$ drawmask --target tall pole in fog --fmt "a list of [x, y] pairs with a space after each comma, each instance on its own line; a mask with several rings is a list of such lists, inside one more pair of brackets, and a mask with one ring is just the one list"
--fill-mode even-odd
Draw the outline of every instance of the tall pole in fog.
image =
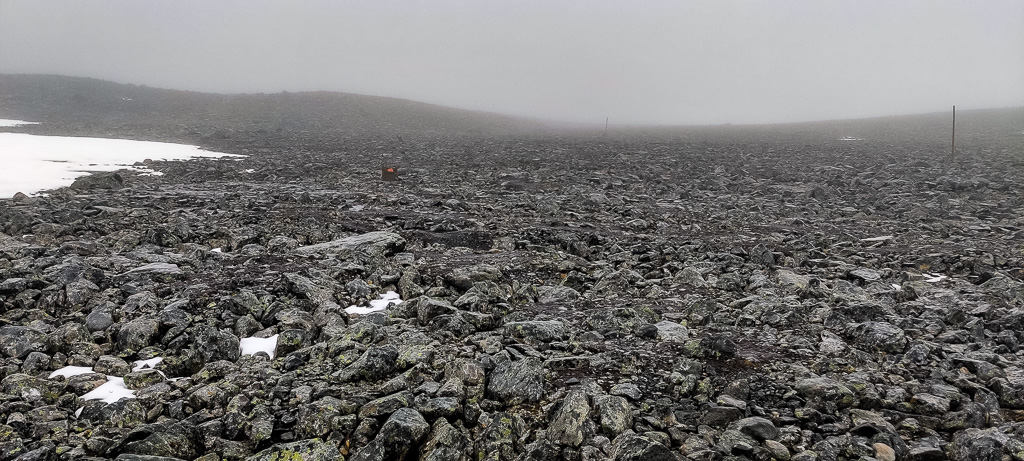
[[606, 119], [606, 123], [604, 133], [605, 136], [607, 136], [608, 128], [608, 122], [609, 118], [607, 116]]
[[952, 115], [952, 129], [951, 150], [951, 161], [955, 161], [955, 106], [954, 104]]

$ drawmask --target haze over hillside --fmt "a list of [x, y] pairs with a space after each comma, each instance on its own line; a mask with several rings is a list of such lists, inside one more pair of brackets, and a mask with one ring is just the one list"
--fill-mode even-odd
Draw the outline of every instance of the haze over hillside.
[[0, 72], [72, 75], [202, 92], [239, 93], [324, 90], [390, 96], [460, 108], [586, 123], [649, 124], [772, 123], [881, 116], [941, 111], [956, 103], [962, 110], [1024, 105], [1024, 3], [1017, 0], [913, 0], [874, 2], [779, 0], [768, 2], [749, 0], [696, 1], [524, 0], [513, 2], [465, 0], [343, 2], [258, 0], [144, 2], [120, 0], [71, 1], [4, 0], [0, 9]]
[[[390, 142], [401, 136], [409, 138], [470, 137], [503, 138], [530, 136], [605, 136], [603, 124], [569, 124], [451, 108], [402, 99], [332, 92], [253, 94], [215, 94], [162, 89], [83, 78], [49, 75], [0, 75], [0, 116], [45, 122], [33, 128], [37, 132], [125, 137], [127, 132], [151, 140], [178, 141], [221, 147], [256, 144], [271, 147], [330, 149], [330, 139], [374, 138]], [[912, 141], [931, 146], [948, 145], [951, 123], [949, 112], [907, 116], [765, 125], [651, 126], [611, 124], [608, 136], [687, 139], [698, 142], [737, 139], [767, 142], [835, 141], [843, 136], [875, 141]], [[963, 146], [988, 146], [991, 141], [1019, 137], [1024, 129], [1024, 107], [959, 112], [958, 132]]]
[[0, 111], [24, 118], [82, 128], [132, 126], [137, 129], [156, 124], [176, 126], [189, 136], [223, 136], [230, 131], [260, 130], [273, 131], [317, 131], [350, 135], [467, 135], [539, 128], [539, 123], [522, 118], [450, 108], [401, 99], [332, 92], [318, 92], [259, 94], [214, 94], [161, 89], [83, 78], [46, 75], [0, 75]]

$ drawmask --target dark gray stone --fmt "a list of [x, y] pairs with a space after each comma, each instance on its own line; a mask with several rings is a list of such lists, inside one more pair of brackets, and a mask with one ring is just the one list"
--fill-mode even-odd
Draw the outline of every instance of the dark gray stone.
[[530, 358], [515, 361], [511, 361], [500, 364], [488, 375], [487, 393], [490, 398], [504, 402], [509, 405], [514, 405], [522, 403], [540, 401], [544, 393], [544, 386], [543, 371], [539, 360]]
[[552, 418], [548, 428], [548, 436], [552, 442], [557, 444], [578, 447], [593, 434], [593, 425], [590, 420], [590, 407], [586, 394], [581, 390], [572, 390], [563, 400]]
[[19, 359], [23, 358], [32, 352], [47, 352], [47, 336], [42, 332], [32, 328], [23, 326], [7, 325], [0, 328], [0, 352], [5, 356]]
[[342, 455], [333, 444], [317, 439], [310, 439], [294, 442], [277, 444], [260, 452], [253, 456], [246, 458], [247, 461], [283, 461], [288, 460], [317, 461], [334, 461], [342, 459]]

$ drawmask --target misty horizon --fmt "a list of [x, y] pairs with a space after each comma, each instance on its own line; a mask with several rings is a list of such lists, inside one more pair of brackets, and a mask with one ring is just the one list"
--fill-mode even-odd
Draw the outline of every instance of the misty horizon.
[[569, 123], [648, 125], [764, 124], [878, 117], [947, 111], [954, 104], [961, 110], [1023, 106], [1024, 94], [1024, 3], [996, 1], [970, 5], [955, 2], [912, 2], [868, 4], [777, 2], [769, 6], [747, 1], [678, 3], [650, 2], [626, 7], [613, 2], [515, 3], [447, 1], [427, 4], [397, 1], [368, 4], [312, 2], [135, 2], [113, 1], [46, 3], [5, 0], [0, 1], [0, 73], [69, 75], [159, 88], [226, 94], [325, 91], [398, 98], [449, 107]]
[[[220, 96], [262, 96], [286, 94], [303, 94], [322, 93], [394, 99], [440, 107], [531, 120], [545, 123], [586, 126], [604, 126], [606, 122], [611, 126], [630, 127], [660, 127], [711, 126], [733, 125], [744, 126], [796, 124], [821, 122], [862, 120], [893, 117], [930, 115], [950, 112], [950, 107], [940, 110], [871, 115], [852, 117], [778, 121], [758, 123], [754, 122], [748, 123], [721, 122], [713, 123], [668, 123], [618, 122], [610, 118], [597, 120], [568, 120], [548, 118], [533, 115], [491, 111], [470, 107], [462, 107], [421, 101], [400, 97], [322, 89], [306, 90], [284, 90], [272, 92], [217, 92], [178, 88], [161, 87], [134, 82], [100, 79], [95, 77], [54, 74], [1, 74], [0, 75], [12, 75], [77, 78], [95, 80], [101, 82], [159, 90], [179, 91]], [[980, 107], [970, 107], [958, 106], [957, 111], [963, 113], [976, 110], [994, 110], [1024, 107], [1023, 103], [1002, 106]]]

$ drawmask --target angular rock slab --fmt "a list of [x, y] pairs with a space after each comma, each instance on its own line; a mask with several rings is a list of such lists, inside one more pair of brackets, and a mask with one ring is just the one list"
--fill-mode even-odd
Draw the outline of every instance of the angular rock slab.
[[296, 254], [307, 256], [315, 254], [329, 254], [360, 253], [379, 257], [391, 255], [404, 249], [406, 241], [401, 235], [391, 232], [377, 231], [322, 243], [300, 247], [294, 250]]

